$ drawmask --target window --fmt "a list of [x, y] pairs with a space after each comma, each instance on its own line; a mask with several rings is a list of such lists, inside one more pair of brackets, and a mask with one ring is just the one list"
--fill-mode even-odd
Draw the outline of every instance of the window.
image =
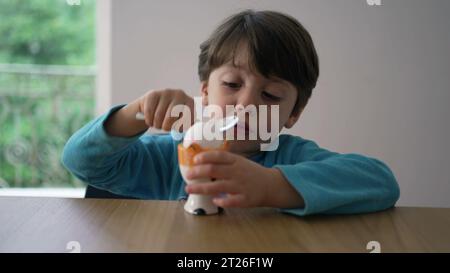
[[28, 188], [51, 187], [55, 188], [62, 187], [71, 188], [84, 186], [81, 182], [74, 178], [62, 165], [60, 160], [63, 147], [68, 138], [78, 129], [94, 116], [95, 81], [96, 77], [95, 62], [95, 1], [37, 0], [19, 1], [0, 1], [0, 99], [0, 188], [23, 187]]

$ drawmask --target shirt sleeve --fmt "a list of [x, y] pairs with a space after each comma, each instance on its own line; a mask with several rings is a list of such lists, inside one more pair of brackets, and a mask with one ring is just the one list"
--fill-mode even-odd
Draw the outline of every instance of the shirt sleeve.
[[62, 158], [63, 165], [79, 179], [97, 188], [104, 189], [116, 194], [145, 199], [171, 199], [170, 193], [173, 192], [172, 186], [171, 175], [174, 171], [174, 166], [177, 162], [174, 142], [169, 134], [161, 135], [146, 135], [142, 132], [132, 137], [116, 137], [108, 135], [104, 128], [104, 123], [110, 115], [120, 109], [124, 105], [113, 108], [107, 113], [93, 120], [80, 129], [69, 139], [64, 148]]
[[372, 212], [386, 209], [394, 206], [400, 195], [399, 186], [391, 170], [382, 162], [376, 159], [357, 154], [339, 154], [319, 147], [316, 143], [298, 138], [302, 140], [288, 143], [286, 148], [290, 157], [287, 161], [297, 162], [293, 164], [281, 164], [273, 166], [280, 170], [285, 177], [304, 199], [305, 208], [281, 209], [281, 211], [301, 216], [313, 214], [350, 214]]

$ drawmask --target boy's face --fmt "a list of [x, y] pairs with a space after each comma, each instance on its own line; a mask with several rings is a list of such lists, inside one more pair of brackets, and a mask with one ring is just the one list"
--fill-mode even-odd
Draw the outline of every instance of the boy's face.
[[[251, 72], [248, 65], [247, 60], [248, 60], [246, 50], [240, 50], [234, 60], [238, 67], [233, 66], [231, 62], [223, 65], [212, 71], [210, 74], [208, 82], [202, 82], [201, 89], [203, 105], [218, 105], [222, 110], [225, 116], [226, 105], [241, 106], [246, 107], [253, 104], [259, 110], [259, 105], [267, 105], [268, 116], [264, 119], [267, 124], [268, 131], [272, 130], [270, 122], [271, 105], [279, 105], [279, 128], [272, 128], [278, 132], [284, 127], [291, 128], [300, 117], [301, 111], [295, 114], [292, 112], [297, 99], [297, 91], [294, 85], [284, 80], [277, 78], [266, 78], [260, 74]], [[260, 145], [263, 141], [258, 138], [257, 140], [249, 140], [246, 131], [246, 140], [237, 140], [229, 141], [229, 147], [232, 152], [248, 156], [257, 152], [260, 150]], [[247, 114], [246, 121], [251, 130], [258, 132], [257, 124], [251, 124]], [[256, 116], [260, 119], [259, 111]]]

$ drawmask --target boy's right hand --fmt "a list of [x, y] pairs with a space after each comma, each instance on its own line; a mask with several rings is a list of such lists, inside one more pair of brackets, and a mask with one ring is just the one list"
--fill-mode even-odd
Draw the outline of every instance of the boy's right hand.
[[[191, 126], [194, 119], [194, 100], [182, 90], [178, 89], [166, 89], [162, 90], [156, 90], [148, 91], [145, 95], [138, 99], [139, 103], [139, 112], [143, 113], [145, 117], [145, 124], [149, 127], [170, 131], [174, 123], [181, 118], [190, 118]], [[189, 117], [182, 117], [181, 115], [177, 117], [171, 117], [171, 110], [177, 105], [184, 105], [189, 107], [191, 116]]]
[[[128, 137], [133, 136], [151, 127], [158, 129], [162, 129], [167, 131], [171, 130], [173, 124], [180, 118], [189, 118], [187, 117], [171, 117], [171, 110], [177, 105], [184, 105], [190, 108], [191, 117], [189, 117], [191, 125], [194, 121], [194, 100], [182, 90], [178, 89], [166, 89], [162, 90], [153, 90], [149, 91], [144, 95], [131, 103], [130, 103], [109, 117], [105, 124], [105, 129], [109, 135], [123, 137]], [[141, 112], [145, 115], [145, 121], [139, 120], [136, 119], [136, 113]]]

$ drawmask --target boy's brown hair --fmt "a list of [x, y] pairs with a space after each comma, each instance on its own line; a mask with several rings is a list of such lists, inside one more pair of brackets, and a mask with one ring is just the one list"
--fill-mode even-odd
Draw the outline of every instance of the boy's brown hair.
[[306, 105], [316, 84], [319, 74], [319, 66], [318, 57], [311, 37], [307, 31], [297, 20], [290, 16], [279, 12], [271, 11], [260, 11], [246, 10], [229, 17], [220, 25], [216, 29], [209, 38], [200, 45], [201, 52], [199, 56], [198, 73], [201, 81], [207, 81], [211, 72], [220, 66], [230, 61], [235, 64], [234, 60], [237, 48], [243, 42], [247, 45], [249, 58], [248, 63], [251, 70], [256, 71], [265, 77], [275, 76], [292, 83], [298, 90], [297, 102], [294, 107], [293, 113], [299, 113]]

